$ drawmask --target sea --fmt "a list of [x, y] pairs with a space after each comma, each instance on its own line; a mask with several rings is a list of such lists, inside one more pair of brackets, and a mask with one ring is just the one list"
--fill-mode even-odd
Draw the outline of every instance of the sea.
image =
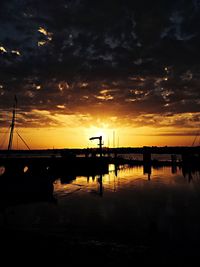
[[[27, 264], [35, 260], [54, 262], [55, 266], [75, 266], [80, 263], [90, 265], [98, 263], [105, 266], [113, 266], [119, 263], [127, 266], [134, 263], [136, 267], [140, 264], [152, 264], [160, 266], [168, 266], [173, 263], [181, 265], [185, 263], [192, 265], [198, 257], [200, 244], [200, 170], [184, 169], [180, 167], [168, 167], [151, 168], [147, 171], [141, 166], [134, 166], [122, 165], [117, 167], [111, 163], [107, 173], [90, 176], [70, 176], [62, 177], [58, 175], [52, 183], [52, 190], [49, 198], [26, 201], [20, 198], [10, 201], [1, 197], [0, 218], [0, 227], [2, 238], [2, 243], [5, 249], [14, 253], [16, 261], [24, 262], [27, 255], [29, 259]], [[14, 259], [10, 257], [7, 261]]]

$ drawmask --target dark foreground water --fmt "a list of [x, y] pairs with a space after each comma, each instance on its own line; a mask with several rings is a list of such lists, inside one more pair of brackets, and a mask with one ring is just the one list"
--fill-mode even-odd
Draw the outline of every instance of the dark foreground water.
[[101, 176], [87, 177], [62, 177], [54, 182], [52, 196], [47, 200], [22, 201], [2, 202], [0, 217], [1, 243], [2, 247], [1, 254], [6, 260], [6, 267], [10, 262], [24, 264], [28, 267], [32, 262], [36, 266], [42, 265], [65, 266], [75, 266], [82, 264], [93, 265], [114, 266], [118, 264], [127, 266], [132, 265], [137, 266], [141, 265], [168, 266], [172, 264], [195, 266], [195, 261], [198, 257], [200, 246], [200, 175], [198, 171], [188, 171], [166, 167], [148, 170], [145, 174], [143, 167], [131, 167], [125, 166], [116, 171], [113, 165], [110, 165], [109, 173]]

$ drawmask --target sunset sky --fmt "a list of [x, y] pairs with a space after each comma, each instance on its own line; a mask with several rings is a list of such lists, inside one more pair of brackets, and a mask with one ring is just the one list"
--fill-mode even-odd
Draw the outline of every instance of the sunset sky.
[[[152, 1], [140, 0], [106, 0], [95, 1], [89, 0], [1, 0], [0, 19], [0, 149], [7, 147], [8, 139], [4, 138], [11, 122], [14, 96], [17, 95], [17, 117], [16, 126], [19, 133], [32, 149], [40, 148], [92, 147], [97, 145], [96, 141], [88, 141], [91, 136], [103, 135], [104, 146], [134, 146], [155, 145], [160, 146], [169, 145], [192, 145], [200, 129], [200, 0], [156, 0]], [[14, 148], [25, 148], [19, 139], [15, 138]], [[197, 137], [195, 145], [200, 145]]]

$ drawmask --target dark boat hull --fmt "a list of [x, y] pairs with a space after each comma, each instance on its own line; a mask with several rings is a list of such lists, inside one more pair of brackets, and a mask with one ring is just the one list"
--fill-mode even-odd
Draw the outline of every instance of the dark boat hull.
[[72, 157], [66, 158], [68, 157], [54, 158], [53, 157], [47, 158], [38, 158], [40, 157], [34, 158], [24, 158], [11, 157], [7, 158], [0, 158], [0, 165], [4, 170], [1, 176], [5, 176], [9, 177], [19, 175], [17, 176], [22, 176], [26, 174], [37, 175], [39, 174], [41, 176], [47, 173], [53, 176], [55, 175], [68, 174], [84, 175], [95, 174], [102, 174], [108, 172], [109, 159], [105, 157], [99, 158], [101, 157]]

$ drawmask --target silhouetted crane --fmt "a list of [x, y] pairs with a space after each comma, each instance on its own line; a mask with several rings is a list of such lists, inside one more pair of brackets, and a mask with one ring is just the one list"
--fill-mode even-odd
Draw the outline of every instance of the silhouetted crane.
[[102, 147], [103, 145], [102, 140], [102, 136], [97, 136], [99, 137], [93, 137], [89, 138], [89, 140], [93, 140], [98, 139], [99, 141], [99, 145], [98, 143], [100, 152], [100, 157], [102, 157]]

